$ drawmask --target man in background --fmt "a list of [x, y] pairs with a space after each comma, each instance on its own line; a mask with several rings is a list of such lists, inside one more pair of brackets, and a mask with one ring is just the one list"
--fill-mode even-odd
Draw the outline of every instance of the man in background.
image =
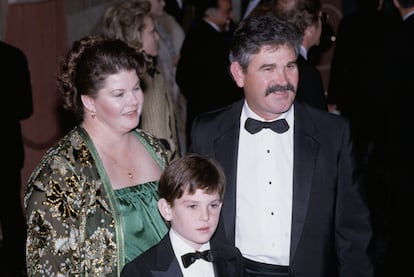
[[25, 54], [19, 49], [0, 40], [0, 64], [1, 68], [0, 80], [2, 95], [2, 101], [4, 106], [9, 106], [8, 109], [1, 109], [3, 132], [1, 137], [3, 156], [2, 175], [4, 179], [2, 183], [2, 190], [0, 198], [0, 218], [3, 238], [2, 241], [2, 250], [8, 271], [9, 276], [14, 277], [25, 276], [25, 246], [26, 230], [24, 216], [20, 194], [21, 190], [21, 172], [24, 162], [24, 149], [20, 123], [21, 120], [29, 118], [33, 112], [33, 106], [32, 91], [29, 68]]
[[195, 4], [196, 12], [196, 17], [185, 38], [180, 53], [180, 59], [177, 66], [176, 76], [176, 80], [182, 94], [186, 97], [187, 103], [186, 133], [188, 146], [190, 143], [190, 131], [193, 120], [198, 114], [223, 107], [242, 97], [242, 91], [236, 85], [232, 79], [229, 72], [229, 45], [232, 36], [232, 32], [230, 26], [232, 22], [232, 4], [231, 0], [197, 0]]

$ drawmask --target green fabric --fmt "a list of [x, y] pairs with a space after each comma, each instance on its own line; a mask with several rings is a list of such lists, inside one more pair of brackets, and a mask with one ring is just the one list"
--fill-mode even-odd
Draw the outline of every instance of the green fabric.
[[157, 188], [158, 183], [154, 181], [131, 187], [127, 187], [114, 191], [116, 197], [119, 203], [124, 230], [125, 262], [129, 262], [130, 261], [160, 241], [168, 231], [167, 227], [158, 211], [157, 203], [158, 199]]

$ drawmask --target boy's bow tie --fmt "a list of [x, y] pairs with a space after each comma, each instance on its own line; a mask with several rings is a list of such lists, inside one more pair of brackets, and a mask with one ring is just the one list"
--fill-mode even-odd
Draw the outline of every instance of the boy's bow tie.
[[198, 259], [203, 259], [203, 260], [211, 262], [213, 259], [212, 255], [210, 250], [208, 250], [201, 252], [197, 251], [192, 253], [188, 253], [181, 256], [183, 264], [183, 265], [186, 269], [188, 267]]

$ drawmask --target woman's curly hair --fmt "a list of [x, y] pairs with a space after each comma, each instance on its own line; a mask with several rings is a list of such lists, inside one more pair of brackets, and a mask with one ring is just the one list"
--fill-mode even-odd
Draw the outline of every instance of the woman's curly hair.
[[106, 39], [96, 36], [87, 36], [74, 42], [72, 47], [66, 55], [62, 56], [59, 60], [57, 74], [57, 85], [62, 101], [63, 108], [73, 112], [78, 119], [82, 120], [84, 115], [84, 108], [81, 99], [81, 95], [87, 95], [95, 97], [100, 89], [105, 85], [105, 81], [108, 76], [124, 70], [135, 70], [140, 78], [145, 70], [145, 61], [142, 54], [119, 39]]

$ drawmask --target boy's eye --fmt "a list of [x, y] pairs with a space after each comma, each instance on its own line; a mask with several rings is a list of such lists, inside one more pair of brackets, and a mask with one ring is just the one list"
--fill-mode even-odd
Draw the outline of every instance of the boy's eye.
[[191, 209], [195, 209], [197, 206], [195, 204], [191, 204], [191, 205], [186, 206]]
[[209, 205], [214, 209], [220, 208], [220, 203], [215, 203], [213, 204]]

